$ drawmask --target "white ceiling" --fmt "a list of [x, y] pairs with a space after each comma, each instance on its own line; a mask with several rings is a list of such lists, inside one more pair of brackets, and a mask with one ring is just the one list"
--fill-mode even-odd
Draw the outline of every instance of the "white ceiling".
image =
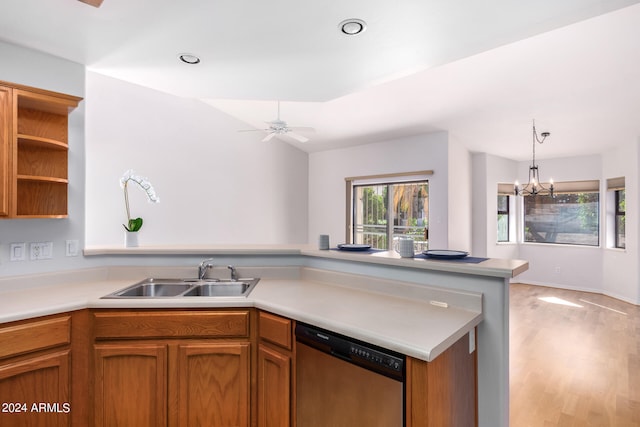
[[[540, 0], [536, 1], [478, 0], [332, 0], [316, 2], [301, 0], [105, 0], [99, 9], [74, 0], [3, 0], [0, 22], [0, 40], [40, 50], [84, 64], [93, 71], [180, 96], [199, 98], [254, 127], [263, 128], [265, 120], [276, 119], [276, 100], [282, 100], [281, 118], [293, 126], [311, 126], [317, 130], [304, 145], [283, 136], [283, 140], [308, 151], [381, 141], [409, 135], [444, 130], [469, 149], [521, 160], [531, 157], [531, 119], [536, 119], [538, 131], [549, 130], [553, 135], [536, 151], [539, 158], [598, 153], [614, 146], [638, 140], [640, 126], [640, 0]], [[356, 37], [341, 35], [337, 23], [347, 18], [361, 18], [368, 23], [367, 31]], [[177, 60], [178, 53], [192, 52], [203, 60], [197, 65], [184, 65]], [[244, 134], [261, 139], [263, 134]]]

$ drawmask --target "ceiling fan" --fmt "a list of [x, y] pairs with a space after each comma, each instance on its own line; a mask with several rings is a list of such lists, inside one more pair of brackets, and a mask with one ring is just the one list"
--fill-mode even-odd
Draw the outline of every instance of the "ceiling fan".
[[95, 7], [100, 7], [101, 3], [102, 5], [103, 0], [78, 0], [84, 3], [88, 4]]
[[267, 136], [261, 141], [265, 142], [270, 140], [277, 135], [284, 135], [303, 143], [308, 141], [310, 139], [293, 131], [314, 132], [315, 129], [308, 127], [289, 127], [286, 122], [280, 119], [280, 101], [278, 101], [278, 112], [277, 119], [264, 122], [268, 124], [268, 128], [262, 129], [254, 129], [240, 130], [240, 132], [262, 131], [267, 132]]

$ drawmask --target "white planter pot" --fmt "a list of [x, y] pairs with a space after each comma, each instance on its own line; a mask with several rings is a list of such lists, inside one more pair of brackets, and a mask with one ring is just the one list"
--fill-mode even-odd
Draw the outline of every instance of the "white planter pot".
[[134, 232], [126, 231], [125, 229], [125, 234], [124, 239], [125, 247], [138, 247], [139, 243], [138, 242], [138, 232]]

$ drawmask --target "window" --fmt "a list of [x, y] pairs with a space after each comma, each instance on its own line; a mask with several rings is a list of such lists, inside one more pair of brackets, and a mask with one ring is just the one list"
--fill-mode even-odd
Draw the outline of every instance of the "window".
[[370, 244], [373, 248], [386, 249], [393, 249], [393, 240], [403, 235], [414, 239], [416, 252], [428, 249], [428, 193], [429, 185], [426, 176], [431, 173], [427, 171], [408, 175], [387, 175], [371, 177], [347, 178], [347, 190], [350, 204], [347, 237], [348, 242], [363, 244]]
[[615, 190], [615, 248], [626, 248], [625, 237], [625, 226], [626, 204], [626, 200], [625, 189]]
[[516, 212], [515, 203], [516, 199], [514, 195], [514, 183], [498, 183], [497, 192], [497, 243], [507, 243], [511, 242], [516, 243], [515, 234], [512, 230], [516, 230], [516, 215], [513, 214]]
[[582, 181], [575, 182], [558, 183], [554, 185], [556, 189], [554, 197], [544, 196], [524, 196], [524, 242], [549, 243], [594, 246], [599, 246], [599, 181]]
[[626, 249], [625, 225], [626, 221], [626, 200], [625, 177], [607, 179], [606, 217], [607, 221], [606, 232], [606, 246], [609, 248], [615, 248]]
[[510, 215], [509, 217], [510, 209], [509, 205], [510, 203], [510, 196], [506, 195], [500, 195], [500, 193], [497, 197], [497, 242], [510, 242]]

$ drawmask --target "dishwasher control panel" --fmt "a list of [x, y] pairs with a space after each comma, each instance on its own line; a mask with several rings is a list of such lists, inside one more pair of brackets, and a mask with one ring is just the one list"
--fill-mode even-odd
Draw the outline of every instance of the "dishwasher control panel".
[[295, 331], [297, 341], [313, 347], [321, 351], [362, 367], [400, 381], [404, 381], [405, 369], [405, 356], [399, 353], [333, 332], [298, 322]]
[[350, 351], [352, 357], [358, 358], [369, 363], [376, 364], [401, 373], [403, 368], [404, 362], [403, 358], [398, 357], [367, 347], [351, 343]]

